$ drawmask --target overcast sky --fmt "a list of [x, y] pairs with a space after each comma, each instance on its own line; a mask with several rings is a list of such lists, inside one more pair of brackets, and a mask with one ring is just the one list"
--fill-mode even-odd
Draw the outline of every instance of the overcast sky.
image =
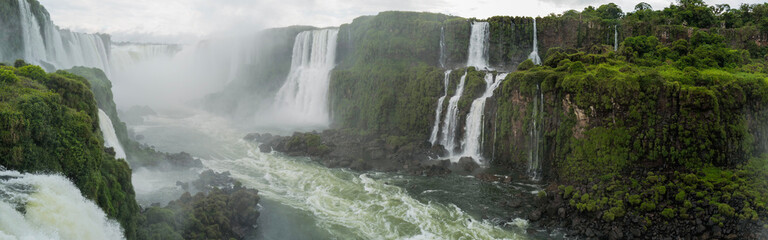
[[[39, 0], [48, 10], [54, 23], [62, 27], [84, 32], [99, 32], [112, 34], [114, 41], [166, 42], [187, 42], [213, 33], [254, 31], [259, 29], [294, 25], [335, 26], [350, 22], [356, 17], [363, 15], [373, 15], [381, 11], [396, 10], [437, 12], [464, 17], [485, 18], [498, 15], [517, 16], [542, 16], [571, 9], [580, 10], [589, 5], [598, 6], [608, 2], [589, 0], [478, 0], [474, 1], [460, 0]], [[629, 1], [619, 0], [613, 2], [619, 5], [625, 12], [632, 11], [634, 6], [642, 0]], [[663, 9], [675, 0], [644, 0], [652, 5], [654, 9]], [[743, 2], [760, 4], [761, 0], [745, 0], [741, 1], [721, 0], [719, 2], [707, 1], [708, 4], [727, 3], [734, 7]]]

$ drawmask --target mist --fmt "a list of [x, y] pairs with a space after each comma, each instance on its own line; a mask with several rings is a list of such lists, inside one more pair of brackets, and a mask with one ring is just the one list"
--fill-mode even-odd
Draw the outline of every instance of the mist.
[[634, 10], [639, 1], [549, 0], [514, 2], [499, 0], [340, 1], [288, 0], [167, 0], [0, 0], [0, 238], [157, 239], [604, 239], [681, 238], [768, 239], [768, 107], [768, 18], [768, 3], [727, 1], [731, 8], [697, 1], [651, 0]]

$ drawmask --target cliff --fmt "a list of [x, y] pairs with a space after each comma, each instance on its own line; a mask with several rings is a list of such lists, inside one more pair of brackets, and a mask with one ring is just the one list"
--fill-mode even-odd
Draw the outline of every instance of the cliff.
[[99, 128], [96, 103], [88, 81], [81, 77], [63, 71], [47, 74], [40, 67], [17, 62], [18, 67], [0, 66], [2, 99], [0, 97], [0, 138], [3, 142], [0, 146], [0, 165], [22, 172], [51, 172], [60, 173], [73, 181], [85, 196], [95, 202], [110, 217], [118, 220], [125, 231], [125, 236], [130, 239], [135, 238], [137, 209], [131, 179], [131, 170], [125, 161], [117, 160], [105, 151], [103, 138]]

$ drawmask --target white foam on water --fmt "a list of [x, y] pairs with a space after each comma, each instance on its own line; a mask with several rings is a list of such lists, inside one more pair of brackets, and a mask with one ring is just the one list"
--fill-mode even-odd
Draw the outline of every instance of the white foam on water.
[[[124, 239], [123, 232], [119, 224], [115, 221], [107, 218], [106, 214], [95, 204], [82, 196], [78, 188], [67, 179], [60, 175], [22, 174], [8, 170], [0, 172], [0, 176], [11, 176], [6, 180], [0, 180], [0, 217], [0, 238], [5, 239], [82, 239], [86, 240], [117, 239]], [[18, 208], [25, 208], [25, 213], [19, 212]]]

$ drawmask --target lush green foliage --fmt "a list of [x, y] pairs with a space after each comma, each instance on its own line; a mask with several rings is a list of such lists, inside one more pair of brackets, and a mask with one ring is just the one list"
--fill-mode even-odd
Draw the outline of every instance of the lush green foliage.
[[[548, 115], [551, 121], [560, 121], [559, 127], [554, 125], [547, 131], [549, 152], [556, 149], [556, 154], [552, 156], [561, 177], [565, 179], [582, 180], [607, 174], [618, 174], [634, 166], [678, 166], [694, 169], [704, 166], [734, 167], [759, 153], [754, 150], [758, 147], [750, 130], [755, 128], [753, 121], [747, 121], [745, 112], [760, 112], [768, 102], [768, 85], [766, 74], [736, 66], [753, 61], [739, 56], [737, 51], [725, 47], [722, 37], [697, 31], [689, 44], [684, 40], [673, 43], [671, 48], [696, 49], [675, 51], [677, 59], [694, 59], [687, 61], [668, 59], [669, 46], [660, 43], [653, 37], [640, 36], [626, 39], [618, 56], [613, 53], [602, 54], [568, 53], [564, 51], [552, 51], [542, 67], [513, 73], [500, 89], [498, 101], [499, 109], [497, 120], [501, 125], [497, 127], [500, 149], [506, 149], [506, 144], [519, 138], [512, 133], [516, 121], [526, 129], [530, 120], [528, 110], [519, 104], [529, 105], [531, 100], [513, 101], [521, 95], [531, 97], [539, 83], [548, 96]], [[700, 56], [725, 56], [706, 59]]]
[[[437, 68], [439, 57], [439, 43], [441, 27], [445, 25], [446, 39], [455, 34], [453, 30], [465, 21], [458, 22], [445, 15], [422, 13], [384, 12], [377, 16], [357, 18], [353, 23], [342, 26], [339, 34], [340, 64], [332, 73], [330, 91], [330, 100], [335, 124], [343, 128], [351, 128], [366, 132], [386, 132], [393, 135], [404, 136], [413, 136], [413, 139], [425, 139], [434, 119], [434, 111], [437, 98], [443, 94], [443, 70]], [[462, 43], [451, 43], [446, 40], [448, 45]]]
[[118, 139], [126, 152], [127, 160], [133, 168], [148, 167], [158, 166], [167, 158], [167, 154], [162, 153], [155, 150], [150, 147], [133, 140], [129, 137], [126, 124], [119, 119], [116, 106], [113, 100], [113, 95], [111, 90], [112, 86], [111, 82], [102, 70], [96, 68], [76, 67], [65, 71], [58, 71], [57, 74], [64, 75], [70, 78], [79, 80], [83, 82], [88, 82], [95, 98], [98, 108], [102, 110], [109, 116]]
[[601, 212], [604, 221], [609, 222], [626, 215], [643, 217], [647, 220], [639, 224], [648, 228], [652, 224], [660, 222], [682, 220], [706, 219], [722, 227], [735, 228], [740, 221], [756, 224], [768, 214], [766, 206], [768, 199], [768, 177], [766, 169], [768, 156], [753, 158], [743, 165], [731, 170], [727, 170], [715, 167], [700, 168], [689, 173], [679, 172], [669, 172], [659, 173], [647, 172], [644, 176], [633, 173], [621, 178], [608, 178], [592, 182], [592, 188], [567, 186], [560, 186], [559, 191], [571, 206], [583, 212]]
[[251, 228], [260, 214], [256, 208], [259, 198], [256, 190], [242, 188], [238, 182], [233, 188], [221, 189], [215, 188], [207, 193], [200, 192], [193, 196], [187, 192], [179, 199], [171, 202], [165, 207], [151, 207], [141, 214], [141, 228], [138, 236], [143, 239], [227, 239], [241, 239], [244, 229]]
[[136, 224], [135, 217], [138, 211], [131, 182], [131, 172], [126, 162], [117, 160], [105, 152], [101, 135], [99, 129], [96, 104], [88, 82], [81, 78], [63, 72], [47, 74], [36, 66], [29, 65], [18, 68], [4, 66], [0, 68], [3, 78], [7, 79], [16, 77], [17, 81], [0, 81], [0, 164], [10, 169], [28, 172], [59, 172], [74, 182], [85, 196], [98, 204], [109, 216], [118, 220], [122, 225], [128, 238], [135, 238]]

